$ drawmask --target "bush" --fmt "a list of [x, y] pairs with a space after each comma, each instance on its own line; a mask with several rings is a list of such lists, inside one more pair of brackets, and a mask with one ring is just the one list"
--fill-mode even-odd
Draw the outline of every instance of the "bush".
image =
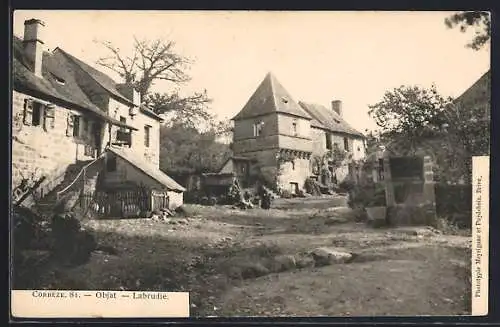
[[282, 190], [281, 195], [281, 197], [287, 199], [292, 198], [292, 195], [290, 191], [286, 190]]
[[69, 212], [54, 215], [50, 224], [52, 236], [53, 246], [52, 250], [55, 259], [63, 263], [80, 264], [87, 262], [90, 257], [91, 253], [97, 246], [94, 236], [90, 233], [86, 231], [82, 231], [80, 223], [73, 213]]
[[357, 186], [358, 185], [351, 180], [344, 180], [339, 184], [338, 189], [339, 191], [343, 191], [348, 193], [355, 189]]
[[357, 208], [363, 208], [375, 206], [386, 206], [385, 192], [385, 188], [383, 186], [374, 184], [369, 184], [365, 185], [356, 185], [349, 193], [349, 197], [348, 206], [354, 209]]

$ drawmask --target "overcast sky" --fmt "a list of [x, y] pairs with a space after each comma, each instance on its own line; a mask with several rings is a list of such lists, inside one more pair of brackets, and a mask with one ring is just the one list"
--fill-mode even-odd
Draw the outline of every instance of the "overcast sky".
[[[272, 71], [296, 101], [300, 100], [329, 106], [332, 99], [342, 100], [345, 120], [361, 131], [377, 127], [367, 113], [369, 105], [378, 102], [386, 91], [404, 84], [429, 87], [433, 82], [444, 96], [458, 96], [488, 70], [490, 65], [489, 47], [478, 52], [464, 47], [474, 32], [460, 33], [458, 29], [448, 29], [443, 21], [451, 12], [203, 12], [147, 11], [16, 11], [14, 15], [14, 34], [22, 38], [25, 19], [40, 18], [46, 23], [43, 40], [49, 50], [59, 47], [94, 66], [99, 57], [106, 55], [106, 50], [95, 44], [94, 39], [110, 41], [125, 53], [130, 52], [134, 37], [151, 39], [162, 38], [176, 41], [176, 51], [195, 60], [189, 72], [193, 80], [181, 90], [186, 93], [206, 89], [213, 102], [211, 110], [221, 119], [230, 118], [241, 109], [268, 71]], [[173, 85], [158, 83], [153, 90], [169, 92]]]

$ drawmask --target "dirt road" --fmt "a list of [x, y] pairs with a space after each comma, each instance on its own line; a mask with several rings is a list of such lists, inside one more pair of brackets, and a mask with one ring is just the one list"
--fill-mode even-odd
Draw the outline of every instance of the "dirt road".
[[[100, 244], [112, 246], [117, 253], [95, 252], [87, 265], [71, 268], [52, 268], [39, 283], [50, 288], [183, 291], [190, 291], [192, 316], [270, 316], [393, 315], [432, 315], [465, 314], [470, 311], [470, 238], [440, 234], [425, 228], [374, 229], [353, 221], [353, 216], [349, 209], [340, 207], [327, 209], [300, 208], [284, 210], [280, 209], [263, 210], [255, 209], [243, 211], [222, 207], [187, 206], [187, 217], [171, 219], [167, 222], [158, 222], [147, 219], [88, 221], [85, 226], [94, 230]], [[299, 267], [298, 258], [311, 260], [309, 252], [318, 247], [340, 249], [353, 255], [349, 262], [318, 267], [306, 264]], [[275, 270], [276, 262], [293, 256], [293, 264]]]

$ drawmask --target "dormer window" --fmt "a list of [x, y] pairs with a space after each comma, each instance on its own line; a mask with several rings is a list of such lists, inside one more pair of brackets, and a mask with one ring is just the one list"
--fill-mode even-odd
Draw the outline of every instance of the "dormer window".
[[65, 85], [65, 80], [63, 78], [59, 77], [56, 75], [52, 73], [51, 74], [52, 76], [58, 84]]
[[283, 99], [281, 99], [283, 103], [286, 103], [284, 104], [288, 103], [288, 99], [284, 97], [281, 98]]

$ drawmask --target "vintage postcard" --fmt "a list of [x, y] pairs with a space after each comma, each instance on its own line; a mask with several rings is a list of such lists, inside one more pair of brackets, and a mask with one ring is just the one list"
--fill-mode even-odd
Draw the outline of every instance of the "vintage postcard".
[[20, 10], [13, 12], [12, 59], [12, 114], [11, 317], [16, 318], [124, 318], [383, 316], [451, 316], [488, 314], [488, 293], [490, 101], [490, 13], [474, 11], [393, 12], [361, 11], [81, 11]]

